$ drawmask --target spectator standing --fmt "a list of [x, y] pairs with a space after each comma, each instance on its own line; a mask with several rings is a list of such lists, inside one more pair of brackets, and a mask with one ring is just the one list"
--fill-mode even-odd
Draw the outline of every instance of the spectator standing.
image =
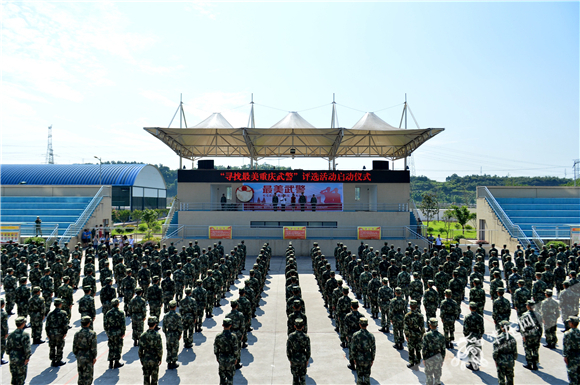
[[42, 237], [42, 233], [41, 224], [42, 222], [38, 215], [35, 221], [35, 236], [38, 237]]
[[295, 211], [296, 201], [296, 197], [294, 193], [293, 193], [290, 200], [292, 209], [292, 211]]
[[285, 195], [286, 194], [283, 194], [280, 200], [281, 207], [281, 211], [283, 211], [284, 213], [286, 205], [287, 201]]

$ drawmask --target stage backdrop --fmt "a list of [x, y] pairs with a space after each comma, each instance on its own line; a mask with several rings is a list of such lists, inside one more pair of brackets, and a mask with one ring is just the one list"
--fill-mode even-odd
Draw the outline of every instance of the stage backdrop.
[[279, 200], [277, 209], [280, 211], [283, 198], [286, 199], [285, 211], [292, 211], [292, 196], [294, 193], [295, 201], [295, 211], [301, 210], [299, 199], [303, 191], [306, 198], [305, 210], [312, 211], [311, 201], [313, 194], [317, 197], [317, 201], [315, 209], [318, 211], [342, 211], [343, 195], [343, 183], [273, 183], [246, 183], [245, 185], [251, 187], [254, 191], [254, 195], [251, 201], [244, 204], [244, 210], [248, 211], [259, 210], [273, 210], [272, 197], [276, 194]]

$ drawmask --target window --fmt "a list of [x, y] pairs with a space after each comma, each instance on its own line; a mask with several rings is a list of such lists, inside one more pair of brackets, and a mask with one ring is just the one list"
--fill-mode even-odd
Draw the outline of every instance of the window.
[[360, 187], [355, 187], [355, 201], [360, 201]]
[[229, 186], [227, 187], [226, 188], [226, 196], [227, 200], [232, 200], [232, 188], [233, 187]]

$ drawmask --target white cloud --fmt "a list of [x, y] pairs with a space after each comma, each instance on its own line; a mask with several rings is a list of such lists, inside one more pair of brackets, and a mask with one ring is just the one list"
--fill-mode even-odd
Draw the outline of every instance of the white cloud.
[[[234, 127], [243, 127], [247, 126], [250, 108], [249, 103], [249, 94], [238, 92], [232, 93], [216, 91], [202, 94], [202, 95], [184, 102], [184, 109], [187, 117], [192, 115], [193, 119], [190, 117], [190, 121], [187, 125], [192, 127], [215, 112], [220, 112], [229, 122]], [[247, 105], [247, 107], [242, 106]]]
[[185, 10], [189, 12], [193, 11], [194, 12], [198, 12], [212, 20], [216, 20], [217, 14], [213, 10], [214, 4], [208, 2], [198, 1], [190, 2], [185, 4]]

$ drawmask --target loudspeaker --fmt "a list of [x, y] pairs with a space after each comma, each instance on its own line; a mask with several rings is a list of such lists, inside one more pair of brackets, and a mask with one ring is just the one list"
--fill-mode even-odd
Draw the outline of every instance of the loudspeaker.
[[389, 170], [389, 163], [388, 161], [378, 160], [373, 160], [373, 170]]
[[210, 169], [214, 169], [214, 160], [212, 159], [210, 160], [199, 160], [198, 163], [198, 169], [203, 169], [207, 170]]

